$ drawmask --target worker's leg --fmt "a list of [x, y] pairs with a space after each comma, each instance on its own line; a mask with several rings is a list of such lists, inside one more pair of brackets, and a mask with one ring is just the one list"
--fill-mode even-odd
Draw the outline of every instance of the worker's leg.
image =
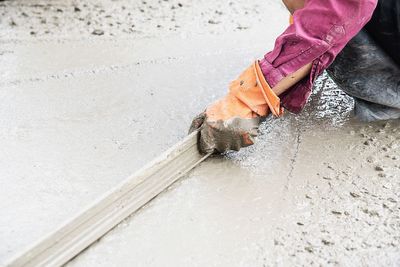
[[355, 98], [355, 114], [360, 120], [367, 121], [393, 119], [400, 118], [400, 69], [397, 65], [370, 36], [364, 29], [356, 37], [352, 39], [337, 57], [333, 64], [328, 68], [328, 72], [333, 79], [340, 87], [344, 91]]
[[400, 118], [400, 109], [394, 108], [387, 106], [378, 104], [371, 102], [365, 101], [361, 99], [355, 98], [355, 113], [357, 117], [358, 118], [363, 121], [375, 121], [379, 120], [398, 119]]
[[[345, 92], [354, 97], [355, 101], [355, 114], [360, 120], [367, 121], [393, 119], [400, 118], [400, 68], [395, 59], [399, 56], [400, 46], [399, 40], [394, 39], [392, 43], [387, 43], [388, 39], [393, 38], [393, 36], [400, 36], [400, 21], [399, 16], [400, 12], [394, 13], [392, 9], [386, 9], [386, 12], [382, 12], [382, 4], [386, 5], [390, 2], [394, 2], [392, 7], [396, 7], [397, 0], [382, 0], [379, 4], [374, 17], [370, 24], [348, 43], [328, 70], [329, 73], [334, 80]], [[392, 24], [388, 23], [391, 18]], [[375, 34], [371, 34], [372, 29]]]
[[380, 0], [369, 23], [366, 25], [366, 29], [371, 36], [398, 65], [400, 65], [400, 1], [396, 0]]

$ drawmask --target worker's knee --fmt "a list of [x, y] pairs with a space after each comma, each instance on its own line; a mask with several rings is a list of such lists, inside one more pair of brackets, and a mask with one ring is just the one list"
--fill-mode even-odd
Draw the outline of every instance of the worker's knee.
[[282, 0], [282, 1], [286, 7], [289, 11], [289, 12], [293, 14], [296, 10], [303, 8], [305, 3], [305, 0]]

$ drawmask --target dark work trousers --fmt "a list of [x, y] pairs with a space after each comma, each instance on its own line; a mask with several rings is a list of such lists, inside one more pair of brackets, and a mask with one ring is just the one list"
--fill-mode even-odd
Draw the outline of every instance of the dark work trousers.
[[400, 0], [379, 0], [378, 5], [370, 22], [365, 26], [361, 32], [350, 41], [327, 70], [331, 77], [343, 91], [354, 98], [355, 102], [355, 116], [361, 120], [368, 121], [395, 119], [400, 118]]

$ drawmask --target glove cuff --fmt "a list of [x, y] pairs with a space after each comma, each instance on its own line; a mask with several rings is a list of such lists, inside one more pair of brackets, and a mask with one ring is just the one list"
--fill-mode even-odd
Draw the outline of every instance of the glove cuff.
[[267, 116], [270, 110], [276, 117], [282, 115], [283, 111], [280, 105], [280, 100], [278, 96], [273, 92], [266, 80], [262, 72], [258, 61], [255, 61], [252, 65], [245, 70], [238, 78], [231, 83], [230, 88], [230, 94], [234, 96], [244, 104], [251, 110], [259, 116]]
[[280, 104], [280, 99], [271, 88], [265, 78], [260, 67], [259, 62], [258, 60], [254, 62], [253, 66], [257, 81], [257, 83], [259, 86], [264, 98], [265, 99], [270, 110], [273, 114], [274, 115], [278, 117], [282, 115], [283, 113], [283, 109]]

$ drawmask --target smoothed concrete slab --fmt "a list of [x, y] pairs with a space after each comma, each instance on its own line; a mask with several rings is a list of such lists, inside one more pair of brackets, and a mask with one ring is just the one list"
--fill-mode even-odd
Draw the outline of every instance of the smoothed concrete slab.
[[[96, 45], [92, 51], [83, 49], [87, 44], [80, 42], [31, 44], [34, 50], [30, 51], [16, 44], [16, 50], [6, 60], [19, 62], [16, 68], [8, 71], [1, 85], [0, 98], [4, 104], [0, 107], [1, 123], [0, 133], [2, 149], [0, 153], [1, 201], [0, 234], [2, 240], [14, 240], [1, 243], [0, 258], [4, 260], [54, 229], [102, 194], [185, 136], [192, 117], [205, 108], [207, 104], [226, 92], [227, 85], [237, 73], [251, 63], [251, 59], [262, 56], [261, 45], [256, 50], [251, 43], [250, 48], [243, 43], [224, 43], [229, 37], [203, 37], [201, 42], [188, 42], [193, 47], [180, 50], [176, 46], [180, 39], [165, 40], [161, 46], [149, 45], [147, 50], [135, 50], [135, 44], [131, 48], [131, 55], [143, 55], [144, 61], [137, 56], [128, 59], [119, 50], [125, 43], [113, 46], [108, 41]], [[108, 59], [101, 63], [96, 58], [102, 50]], [[162, 55], [163, 50], [169, 48], [173, 49], [172, 57]], [[208, 41], [220, 50], [208, 50], [204, 48]], [[41, 60], [31, 65], [30, 60], [35, 57], [35, 53], [41, 55]], [[65, 56], [63, 60], [56, 58], [53, 62], [52, 57], [58, 51]], [[158, 58], [150, 60], [153, 51]], [[274, 44], [269, 41], [264, 45], [270, 47]], [[151, 40], [144, 40], [141, 47], [148, 41], [151, 45]], [[84, 64], [79, 58], [87, 58]], [[199, 52], [193, 55], [197, 47]]]
[[317, 82], [316, 92], [306, 110], [299, 116], [288, 115], [278, 120], [268, 120], [256, 145], [243, 151], [207, 161], [197, 168], [186, 178], [158, 197], [145, 208], [127, 220], [66, 266], [275, 266], [320, 265], [359, 266], [367, 265], [382, 266], [396, 266], [400, 261], [398, 215], [398, 194], [400, 187], [400, 165], [397, 151], [400, 146], [399, 121], [362, 124], [351, 119], [352, 100], [346, 96], [330, 81], [325, 76]]

